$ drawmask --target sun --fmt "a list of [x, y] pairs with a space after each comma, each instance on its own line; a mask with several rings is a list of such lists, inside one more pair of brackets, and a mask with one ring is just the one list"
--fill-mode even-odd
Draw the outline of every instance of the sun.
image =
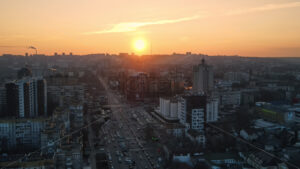
[[146, 41], [142, 39], [138, 39], [134, 41], [134, 46], [135, 50], [141, 52], [139, 51], [143, 51], [146, 47]]

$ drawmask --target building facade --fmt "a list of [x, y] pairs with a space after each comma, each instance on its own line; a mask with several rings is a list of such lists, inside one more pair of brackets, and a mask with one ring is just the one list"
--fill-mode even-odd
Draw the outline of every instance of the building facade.
[[218, 98], [212, 98], [208, 99], [206, 107], [206, 121], [209, 122], [216, 122], [218, 120], [219, 110], [219, 102]]
[[41, 132], [44, 127], [45, 123], [45, 119], [41, 118], [33, 119], [28, 119], [22, 118], [24, 119], [6, 119], [0, 120], [0, 138], [1, 146], [9, 149], [12, 148], [22, 147], [33, 148], [39, 148], [41, 144], [40, 142], [40, 138]]
[[159, 110], [160, 108], [160, 113], [164, 118], [169, 119], [178, 119], [178, 100], [174, 98], [175, 99], [161, 98], [160, 99], [160, 105]]
[[7, 106], [6, 99], [6, 92], [5, 87], [2, 87], [1, 85], [0, 90], [0, 117], [5, 115], [6, 111], [6, 104]]
[[223, 91], [219, 93], [220, 95], [220, 105], [223, 106], [240, 106], [241, 102], [241, 91]]
[[179, 103], [178, 110], [178, 115], [180, 123], [181, 123], [186, 126], [187, 132], [189, 136], [196, 138], [197, 142], [203, 145], [205, 145], [205, 130], [207, 102], [207, 97], [204, 95], [191, 95], [189, 96], [185, 96], [181, 98]]
[[212, 66], [210, 66], [206, 64], [204, 59], [202, 59], [202, 63], [198, 65], [193, 67], [193, 92], [196, 93], [204, 92], [206, 93], [212, 91], [214, 87], [214, 79], [213, 70]]
[[24, 78], [13, 82], [7, 83], [5, 85], [6, 95], [7, 111], [5, 116], [14, 116], [20, 118], [24, 118], [42, 116], [46, 116], [47, 114], [47, 84], [45, 80], [41, 78]]

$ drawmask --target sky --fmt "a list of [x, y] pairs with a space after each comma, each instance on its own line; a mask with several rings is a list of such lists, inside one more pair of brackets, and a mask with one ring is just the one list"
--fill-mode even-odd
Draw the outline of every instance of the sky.
[[[93, 53], [118, 53], [122, 52], [144, 54], [164, 54], [192, 52], [213, 55], [269, 56], [300, 56], [300, 0], [170, 0], [63, 0], [0, 0], [0, 54], [7, 53], [14, 54], [35, 53], [28, 46], [37, 47], [38, 53], [51, 55], [55, 52], [60, 53], [88, 54]], [[135, 51], [133, 43], [139, 39], [145, 40], [146, 48], [142, 51]]]

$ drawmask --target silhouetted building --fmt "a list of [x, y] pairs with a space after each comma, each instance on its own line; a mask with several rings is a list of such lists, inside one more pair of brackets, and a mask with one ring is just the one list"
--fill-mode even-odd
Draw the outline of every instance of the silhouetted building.
[[30, 69], [26, 67], [21, 69], [17, 72], [17, 74], [19, 79], [23, 78], [24, 77], [28, 77], [32, 76], [32, 72], [31, 69]]
[[[17, 84], [13, 83], [7, 83], [5, 86], [6, 89], [7, 111], [4, 116], [19, 116], [19, 114], [21, 111], [24, 115], [24, 96], [20, 96], [19, 95], [19, 86]], [[19, 108], [20, 104], [21, 104], [22, 109]], [[20, 99], [18, 98], [20, 97]], [[22, 93], [23, 95], [23, 92]]]
[[205, 129], [206, 115], [207, 97], [204, 95], [189, 95], [191, 96], [186, 96], [182, 97], [178, 107], [179, 119], [181, 123], [185, 125], [188, 130], [190, 130], [189, 134], [194, 136], [193, 137], [197, 139], [197, 142], [203, 144], [201, 145], [205, 145]]
[[5, 87], [1, 86], [0, 89], [0, 117], [3, 116], [5, 116], [6, 112], [6, 105], [7, 107], [6, 98], [6, 92]]
[[147, 95], [148, 89], [147, 78], [148, 80], [148, 75], [144, 73], [140, 72], [135, 74], [131, 76], [130, 76], [127, 82], [126, 89], [126, 95], [128, 100], [135, 101], [143, 101]]
[[217, 98], [209, 98], [207, 99], [206, 112], [206, 121], [209, 122], [216, 122], [218, 120], [219, 112], [219, 99]]
[[53, 106], [50, 106], [52, 102], [55, 105], [64, 106], [69, 105], [72, 101], [76, 101], [83, 102], [84, 100], [85, 88], [83, 84], [78, 81], [78, 78], [74, 77], [56, 76], [50, 76], [52, 77], [47, 77], [47, 89], [49, 101], [49, 113], [51, 113], [51, 110]]
[[7, 83], [5, 84], [6, 91], [7, 111], [6, 116], [13, 116], [21, 118], [28, 117], [32, 117], [43, 116], [47, 115], [47, 89], [46, 82], [44, 79], [38, 78], [24, 78], [13, 82]]
[[195, 93], [204, 92], [206, 93], [212, 91], [214, 86], [214, 82], [213, 84], [214, 78], [212, 66], [210, 66], [206, 64], [204, 59], [202, 59], [202, 63], [198, 65], [193, 67], [193, 92]]

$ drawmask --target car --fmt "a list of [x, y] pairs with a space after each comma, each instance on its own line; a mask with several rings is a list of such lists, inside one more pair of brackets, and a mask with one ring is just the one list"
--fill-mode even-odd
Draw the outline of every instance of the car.
[[123, 162], [122, 161], [121, 157], [119, 157], [118, 160], [119, 163]]
[[125, 161], [128, 163], [132, 163], [131, 159], [127, 158], [125, 158]]

